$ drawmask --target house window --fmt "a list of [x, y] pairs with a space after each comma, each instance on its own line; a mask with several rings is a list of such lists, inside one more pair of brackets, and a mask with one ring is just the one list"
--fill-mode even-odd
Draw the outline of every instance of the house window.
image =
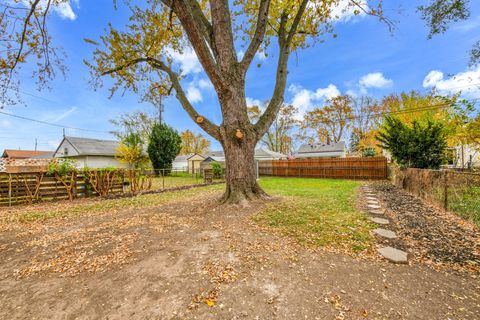
[[64, 149], [64, 156], [68, 156], [68, 149], [66, 146]]

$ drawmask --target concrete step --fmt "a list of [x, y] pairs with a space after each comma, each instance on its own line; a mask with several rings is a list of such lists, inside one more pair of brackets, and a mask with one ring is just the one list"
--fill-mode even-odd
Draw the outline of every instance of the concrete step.
[[383, 257], [391, 262], [396, 263], [404, 264], [408, 262], [408, 256], [407, 252], [406, 252], [392, 247], [386, 246], [388, 247], [383, 247], [376, 250], [383, 256]]
[[371, 217], [370, 216], [369, 220], [377, 224], [386, 225], [388, 225], [390, 223], [389, 220], [383, 218]]
[[394, 239], [397, 238], [396, 233], [390, 230], [379, 228], [375, 229], [374, 228], [373, 232], [382, 237], [390, 239]]

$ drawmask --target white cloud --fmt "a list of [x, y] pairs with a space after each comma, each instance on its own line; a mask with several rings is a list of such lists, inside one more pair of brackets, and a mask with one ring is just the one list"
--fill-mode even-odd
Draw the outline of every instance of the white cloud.
[[[71, 3], [72, 1], [78, 8], [79, 2], [79, 0], [75, 0], [71, 1], [63, 2], [56, 4], [52, 5], [52, 10], [55, 12], [63, 19], [75, 20], [76, 16], [72, 8]], [[47, 0], [42, 0], [38, 3], [40, 8], [45, 8], [47, 3]], [[32, 1], [28, 0], [21, 0], [21, 1], [25, 6], [30, 7]]]
[[202, 89], [213, 89], [213, 85], [212, 84], [209, 80], [203, 78], [197, 81], [197, 83], [199, 88]]
[[190, 82], [187, 86], [186, 93], [187, 97], [191, 103], [194, 103], [203, 101], [203, 98], [202, 91], [213, 90], [213, 86], [211, 82], [207, 79], [203, 78], [197, 79], [199, 78], [196, 78]]
[[255, 55], [256, 58], [262, 61], [266, 60], [267, 58], [267, 57], [265, 53], [266, 52], [261, 51], [257, 51]]
[[60, 3], [56, 6], [54, 7], [54, 11], [58, 13], [61, 18], [66, 19], [75, 20], [76, 18], [76, 16], [70, 4], [71, 3], [65, 2], [67, 3]]
[[187, 88], [187, 94], [186, 92], [187, 97], [191, 103], [201, 102], [203, 99], [201, 92], [198, 88], [192, 85], [189, 85]]
[[389, 79], [386, 79], [383, 74], [379, 72], [374, 72], [376, 73], [370, 73], [365, 75], [360, 78], [359, 83], [360, 87], [364, 89], [371, 88], [384, 88], [389, 87], [393, 85], [393, 81]]
[[335, 85], [330, 84], [325, 88], [319, 88], [314, 91], [309, 90], [302, 87], [298, 85], [293, 84], [289, 86], [288, 91], [292, 93], [293, 95], [292, 101], [290, 103], [297, 108], [298, 108], [299, 112], [297, 115], [297, 118], [302, 118], [303, 114], [310, 109], [316, 104], [322, 103], [326, 100], [331, 99], [335, 97], [340, 95], [341, 93]]
[[179, 65], [184, 74], [197, 73], [201, 72], [202, 68], [200, 63], [194, 50], [190, 47], [186, 47], [183, 51], [183, 53], [180, 53], [171, 49], [167, 49], [167, 53], [171, 56], [174, 62]]
[[[366, 14], [365, 12], [356, 6], [352, 6], [349, 0], [340, 0], [338, 4], [332, 8], [331, 16], [333, 20], [347, 22], [351, 20], [355, 17], [365, 16]], [[367, 11], [369, 9], [368, 5], [367, 0], [361, 0], [357, 2], [361, 7]], [[357, 16], [354, 12], [358, 11]]]
[[262, 110], [264, 107], [265, 103], [257, 99], [252, 98], [248, 97], [246, 97], [246, 103], [248, 107], [255, 106], [257, 106], [261, 108]]
[[423, 87], [428, 88], [434, 88], [443, 94], [455, 94], [461, 92], [464, 96], [472, 98], [480, 98], [480, 65], [474, 69], [458, 73], [446, 79], [443, 72], [437, 70], [433, 70], [424, 78]]

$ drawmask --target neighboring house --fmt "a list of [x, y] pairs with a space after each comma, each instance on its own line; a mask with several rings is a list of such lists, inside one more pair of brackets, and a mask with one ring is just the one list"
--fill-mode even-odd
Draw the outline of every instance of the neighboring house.
[[270, 150], [266, 148], [257, 148], [259, 149], [255, 149], [255, 153], [254, 158], [259, 161], [266, 160], [274, 160], [287, 159], [287, 155]]
[[295, 155], [295, 158], [342, 158], [346, 157], [346, 149], [345, 142], [341, 141], [337, 143], [325, 144], [305, 144], [301, 146]]
[[188, 170], [188, 158], [192, 156], [194, 154], [189, 154], [185, 155], [178, 155], [174, 160], [172, 163], [172, 169], [176, 171], [183, 171], [187, 172]]
[[[273, 151], [270, 150], [266, 148], [258, 148], [256, 149], [255, 150], [254, 159], [258, 161], [265, 160], [274, 160], [287, 159], [287, 155]], [[213, 151], [205, 155], [205, 157], [211, 157], [215, 159], [220, 162], [225, 161], [225, 156], [224, 151]]]
[[83, 138], [65, 136], [54, 154], [54, 158], [67, 158], [75, 160], [77, 167], [81, 168], [85, 167], [94, 168], [102, 168], [109, 167], [126, 168], [127, 164], [121, 162], [115, 157], [117, 149], [119, 145], [118, 141]]
[[41, 158], [45, 159], [46, 158], [52, 158], [52, 152], [50, 151], [45, 151], [23, 150], [19, 150], [5, 149], [3, 153], [2, 158], [13, 159], [24, 159], [37, 158], [37, 159]]
[[187, 158], [188, 166], [188, 171], [189, 173], [193, 173], [200, 172], [201, 163], [205, 158], [206, 157], [199, 154], [192, 154]]
[[480, 167], [480, 151], [468, 145], [464, 145], [462, 146], [458, 146], [454, 148], [455, 152], [455, 158], [454, 167], [459, 168], [469, 168], [473, 167], [476, 168]]

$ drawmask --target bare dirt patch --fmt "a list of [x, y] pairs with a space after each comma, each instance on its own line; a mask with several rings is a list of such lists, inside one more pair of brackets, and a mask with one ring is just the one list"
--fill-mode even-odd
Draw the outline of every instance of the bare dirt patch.
[[309, 249], [296, 243], [292, 238], [273, 233], [253, 222], [252, 217], [264, 208], [266, 203], [258, 202], [247, 208], [218, 205], [216, 201], [220, 194], [207, 193], [204, 197], [178, 199], [176, 203], [167, 203], [145, 208], [118, 209], [115, 213], [80, 215], [67, 219], [51, 219], [38, 224], [29, 232], [30, 223], [24, 223], [22, 228], [6, 230], [0, 234], [0, 250], [2, 257], [0, 264], [0, 318], [5, 319], [153, 319], [425, 319], [477, 319], [480, 312], [480, 282], [475, 274], [441, 272], [419, 265], [396, 265], [350, 255]]

